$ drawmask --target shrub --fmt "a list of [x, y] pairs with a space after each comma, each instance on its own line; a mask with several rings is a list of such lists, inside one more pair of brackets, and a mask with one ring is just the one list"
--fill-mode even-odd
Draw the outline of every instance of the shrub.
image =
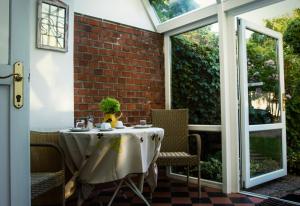
[[222, 182], [222, 167], [221, 156], [221, 152], [220, 152], [208, 158], [208, 160], [202, 163], [201, 166], [201, 172], [202, 178], [219, 182]]
[[288, 45], [292, 47], [294, 52], [298, 54], [300, 54], [300, 18], [298, 18], [289, 23], [286, 30], [284, 33], [284, 40]]
[[189, 108], [189, 124], [221, 124], [220, 91], [220, 77], [218, 39], [217, 35], [210, 31], [208, 27], [204, 27], [194, 31], [172, 37], [172, 84], [172, 108]]
[[105, 98], [100, 102], [99, 106], [101, 111], [105, 113], [109, 113], [114, 114], [112, 113], [120, 112], [120, 103], [117, 99], [108, 97], [106, 98]]

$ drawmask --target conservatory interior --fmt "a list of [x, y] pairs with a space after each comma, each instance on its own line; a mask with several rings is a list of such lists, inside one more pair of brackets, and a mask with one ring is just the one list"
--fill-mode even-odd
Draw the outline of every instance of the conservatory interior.
[[59, 205], [76, 206], [109, 205], [179, 205], [189, 206], [204, 205], [296, 205], [300, 203], [300, 0], [113, 0], [109, 1], [101, 0], [0, 0], [0, 163], [0, 206]]

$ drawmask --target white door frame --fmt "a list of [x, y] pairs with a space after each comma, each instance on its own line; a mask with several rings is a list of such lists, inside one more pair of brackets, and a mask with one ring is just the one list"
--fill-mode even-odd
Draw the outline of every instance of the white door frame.
[[171, 90], [171, 46], [169, 36], [169, 34], [178, 29], [180, 29], [190, 25], [195, 25], [200, 22], [204, 22], [208, 19], [217, 18], [219, 25], [220, 65], [221, 98], [222, 102], [221, 114], [222, 118], [222, 123], [221, 127], [222, 135], [222, 152], [223, 184], [223, 193], [240, 192], [239, 166], [239, 135], [238, 100], [237, 71], [238, 67], [236, 61], [237, 57], [236, 52], [236, 23], [235, 18], [236, 16], [244, 13], [280, 2], [285, 0], [239, 0], [216, 0], [217, 4], [194, 10], [162, 23], [158, 19], [157, 15], [147, 0], [141, 0], [154, 26], [156, 31], [165, 35], [164, 42], [165, 66], [165, 90], [166, 108], [170, 108]]
[[[279, 101], [282, 106], [282, 96], [284, 93], [284, 76], [283, 55], [282, 34], [262, 26], [256, 25], [250, 22], [243, 19], [238, 19], [239, 52], [240, 74], [241, 107], [241, 145], [242, 167], [242, 179], [244, 183], [244, 187], [248, 188], [283, 176], [287, 174], [286, 146], [286, 136], [285, 113], [284, 108], [281, 107], [281, 123], [267, 124], [249, 125], [249, 116], [248, 93], [248, 82], [247, 59], [246, 36], [245, 32], [247, 28], [248, 29], [271, 37], [277, 40], [277, 58], [279, 70], [280, 82], [280, 99]], [[262, 131], [273, 130], [276, 129], [280, 129], [282, 132], [282, 169], [278, 170], [255, 177], [251, 178], [250, 175], [250, 151], [249, 132], [258, 131]]]
[[[9, 23], [10, 27], [9, 42], [9, 59], [7, 65], [0, 64], [0, 76], [5, 76], [13, 73], [13, 65], [18, 61], [22, 62], [24, 69], [24, 76], [23, 80], [24, 84], [24, 93], [23, 98], [24, 102], [24, 106], [20, 109], [15, 108], [13, 104], [13, 77], [5, 79], [0, 79], [0, 86], [5, 95], [1, 97], [0, 101], [6, 101], [8, 105], [5, 110], [0, 108], [0, 112], [7, 113], [6, 124], [2, 122], [0, 124], [6, 125], [0, 139], [7, 141], [7, 145], [1, 145], [0, 146], [0, 150], [7, 150], [7, 156], [5, 161], [8, 162], [8, 168], [0, 169], [0, 175], [6, 175], [7, 181], [3, 185], [0, 177], [0, 193], [5, 195], [5, 196], [0, 203], [6, 206], [28, 206], [31, 204], [30, 171], [30, 166], [29, 127], [29, 47], [29, 36], [30, 20], [29, 16], [30, 12], [30, 4], [29, 0], [10, 0], [10, 6]], [[3, 172], [3, 169], [7, 171], [8, 175]], [[10, 148], [3, 148], [8, 145]], [[0, 106], [4, 106], [0, 102]]]

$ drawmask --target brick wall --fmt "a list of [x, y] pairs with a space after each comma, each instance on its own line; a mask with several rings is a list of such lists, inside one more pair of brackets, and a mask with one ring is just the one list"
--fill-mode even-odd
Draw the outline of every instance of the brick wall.
[[83, 118], [90, 114], [95, 115], [95, 122], [100, 122], [103, 115], [99, 110], [98, 105], [102, 98], [109, 96], [117, 98], [121, 103], [121, 109], [123, 113], [123, 121], [132, 124], [138, 123], [140, 119], [147, 119], [149, 122], [150, 108], [164, 108], [164, 74], [163, 51], [163, 36], [160, 34], [120, 24], [86, 16], [79, 14], [75, 14], [74, 31], [74, 83], [75, 119]]

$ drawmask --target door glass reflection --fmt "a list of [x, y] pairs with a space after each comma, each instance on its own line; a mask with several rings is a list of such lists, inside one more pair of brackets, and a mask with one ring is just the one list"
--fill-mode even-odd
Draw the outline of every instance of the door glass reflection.
[[261, 124], [265, 124], [276, 123], [281, 122], [281, 118], [280, 91], [280, 80], [278, 63], [277, 52], [277, 40], [264, 34], [259, 33], [248, 30], [246, 30], [247, 46], [247, 60], [248, 82], [248, 93], [249, 115], [249, 125]]
[[283, 167], [282, 162], [282, 132], [281, 128], [276, 130], [260, 131], [254, 132], [250, 132], [249, 140], [250, 142], [250, 178], [258, 176], [274, 171], [281, 169]]

